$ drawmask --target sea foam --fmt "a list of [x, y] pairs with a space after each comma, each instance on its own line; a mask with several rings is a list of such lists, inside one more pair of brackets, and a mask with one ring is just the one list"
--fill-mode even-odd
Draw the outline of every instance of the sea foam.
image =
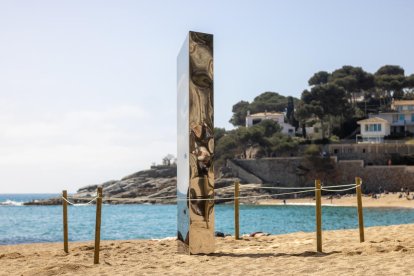
[[5, 200], [4, 202], [0, 202], [0, 206], [23, 206], [23, 202], [21, 202], [10, 200]]

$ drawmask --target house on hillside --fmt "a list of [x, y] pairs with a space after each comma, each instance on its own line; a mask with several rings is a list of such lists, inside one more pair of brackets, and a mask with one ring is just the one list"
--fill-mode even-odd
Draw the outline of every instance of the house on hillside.
[[356, 141], [364, 143], [384, 143], [384, 137], [390, 135], [390, 123], [386, 120], [382, 118], [376, 117], [365, 119], [357, 122], [360, 126], [360, 132], [362, 133], [356, 136]]
[[246, 127], [250, 127], [254, 125], [259, 123], [264, 120], [272, 120], [278, 123], [282, 128], [282, 133], [293, 136], [295, 133], [295, 127], [289, 124], [290, 123], [285, 123], [285, 117], [284, 113], [274, 112], [269, 112], [265, 111], [260, 113], [250, 114], [249, 110], [246, 117]]
[[400, 134], [404, 135], [408, 134], [410, 135], [414, 134], [414, 100], [402, 100], [400, 101], [396, 100], [392, 102], [391, 108], [396, 111], [376, 114], [370, 114], [369, 117], [372, 118], [376, 117], [381, 118], [387, 121], [390, 125], [390, 134]]

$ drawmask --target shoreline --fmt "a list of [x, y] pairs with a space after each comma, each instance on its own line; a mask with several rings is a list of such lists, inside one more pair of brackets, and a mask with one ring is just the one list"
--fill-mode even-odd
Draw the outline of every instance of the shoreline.
[[[402, 197], [400, 192], [397, 193], [379, 194], [374, 198], [371, 196], [363, 194], [362, 199], [362, 206], [365, 208], [407, 208], [414, 209], [414, 205], [413, 192], [407, 197], [404, 193]], [[310, 196], [311, 197], [306, 197], [283, 199], [268, 198], [248, 200], [244, 199], [240, 199], [240, 204], [261, 205], [276, 205], [299, 206], [315, 206], [314, 197]], [[356, 207], [357, 203], [356, 194], [346, 194], [344, 195], [322, 195], [322, 206], [343, 207]], [[171, 200], [167, 202], [143, 202], [139, 200], [130, 199], [130, 200], [122, 202], [123, 203], [114, 201], [104, 202], [104, 205], [140, 204], [149, 205], [175, 205], [176, 203]], [[41, 204], [44, 202], [4, 202], [0, 203], [0, 206], [55, 206], [62, 205], [51, 200], [45, 204]], [[224, 202], [216, 202], [217, 206], [222, 204], [226, 205], [233, 204], [233, 201], [226, 201]], [[286, 205], [284, 202], [285, 199]]]
[[[414, 201], [412, 198], [412, 194], [409, 195], [408, 199], [404, 196], [400, 198], [400, 193], [396, 193], [392, 194], [381, 194], [378, 198], [374, 198], [367, 195], [362, 195], [362, 204], [363, 208], [403, 208], [414, 209]], [[332, 196], [327, 197], [326, 195], [322, 196], [322, 206], [341, 207], [357, 207], [357, 198], [355, 194], [349, 194], [338, 197]], [[285, 198], [286, 204], [283, 203], [283, 199], [267, 199], [259, 200], [255, 203], [258, 205], [266, 205], [270, 206], [275, 205], [298, 206], [315, 206], [315, 202], [313, 197], [304, 197], [306, 198], [286, 199]]]
[[414, 253], [414, 243], [412, 236], [414, 224], [367, 227], [365, 231], [366, 242], [359, 243], [358, 229], [323, 231], [323, 253], [316, 252], [315, 233], [298, 232], [289, 234], [253, 237], [244, 236], [239, 240], [234, 240], [235, 237], [215, 238], [216, 248], [215, 253], [207, 255], [192, 255], [178, 254], [176, 239], [101, 241], [100, 265], [93, 265], [93, 242], [69, 242], [69, 254], [63, 253], [63, 243], [47, 243], [8, 245], [0, 245], [0, 275], [89, 275], [178, 275], [210, 274], [215, 275], [273, 275], [277, 274], [292, 275], [410, 275]]

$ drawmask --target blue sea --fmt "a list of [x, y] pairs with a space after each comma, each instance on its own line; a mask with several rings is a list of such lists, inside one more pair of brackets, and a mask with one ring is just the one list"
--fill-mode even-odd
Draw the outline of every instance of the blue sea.
[[[56, 196], [52, 194], [18, 195], [0, 195], [0, 244], [10, 244], [44, 242], [57, 242], [63, 240], [62, 227], [62, 206], [19, 206], [19, 202]], [[107, 240], [146, 239], [171, 237], [176, 236], [177, 227], [176, 225], [177, 209], [176, 205], [103, 205], [102, 212], [102, 229], [101, 238]], [[240, 205], [240, 230], [241, 234], [261, 231], [276, 234], [290, 233], [299, 231], [310, 232], [315, 231], [315, 212], [313, 206], [268, 206]], [[95, 205], [89, 206], [69, 206], [68, 210], [69, 218], [69, 241], [85, 241], [94, 239], [95, 214]], [[365, 226], [377, 226], [414, 223], [414, 209], [382, 208], [364, 208], [364, 215]], [[357, 209], [353, 207], [323, 207], [323, 229], [328, 230], [358, 228]], [[215, 230], [230, 234], [234, 234], [234, 212], [233, 205], [215, 205]]]

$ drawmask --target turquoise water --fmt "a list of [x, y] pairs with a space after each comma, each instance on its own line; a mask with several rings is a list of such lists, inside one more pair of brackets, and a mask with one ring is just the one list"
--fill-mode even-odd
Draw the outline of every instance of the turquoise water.
[[[142, 239], [171, 237], [176, 235], [176, 205], [104, 205], [102, 211], [102, 239], [106, 240], [127, 239]], [[62, 241], [62, 206], [0, 206], [0, 244], [7, 244]], [[257, 231], [262, 231], [277, 234], [296, 232], [300, 231], [311, 232], [315, 230], [315, 217], [314, 206], [261, 206], [241, 205], [240, 210], [240, 233], [251, 233]], [[69, 206], [69, 237], [70, 241], [94, 240], [95, 206], [91, 206]], [[365, 226], [375, 226], [414, 223], [414, 209], [364, 208], [364, 214]], [[324, 230], [358, 228], [356, 207], [323, 207], [323, 226]], [[216, 205], [216, 220], [215, 225], [216, 231], [232, 234], [234, 230], [234, 211], [232, 205]]]

